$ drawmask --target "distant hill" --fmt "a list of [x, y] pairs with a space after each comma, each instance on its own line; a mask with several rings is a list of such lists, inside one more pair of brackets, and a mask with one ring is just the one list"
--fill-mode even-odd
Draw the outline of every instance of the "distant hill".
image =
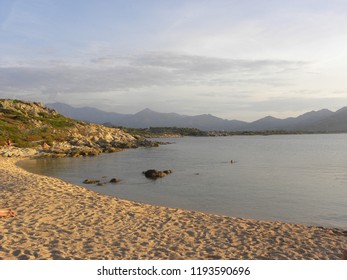
[[110, 120], [117, 120], [132, 115], [119, 114], [117, 113], [107, 112], [91, 107], [86, 107], [78, 108], [62, 103], [50, 103], [52, 104], [47, 104], [47, 106], [56, 110], [61, 114], [77, 120], [87, 121], [89, 122], [102, 124], [103, 123], [110, 122]]
[[246, 126], [247, 130], [255, 131], [274, 130], [297, 131], [311, 131], [310, 128], [312, 126], [316, 123], [320, 121], [333, 115], [334, 114], [331, 110], [323, 109], [318, 111], [313, 111], [305, 113], [297, 117], [291, 117], [284, 119], [275, 118], [271, 116], [266, 117], [250, 123]]
[[205, 114], [193, 116], [181, 115], [174, 113], [161, 113], [153, 111], [147, 108], [135, 114], [122, 114], [111, 112], [107, 112], [91, 107], [76, 108], [62, 103], [53, 103], [46, 106], [57, 110], [62, 114], [75, 119], [91, 122], [100, 123], [107, 123], [117, 126], [121, 126], [133, 128], [162, 127], [170, 127], [197, 128], [206, 131], [218, 130], [219, 131], [256, 131], [277, 130], [301, 132], [347, 132], [347, 106], [335, 112], [325, 109], [308, 112], [297, 117], [293, 117], [281, 119], [269, 116], [260, 119], [253, 122], [246, 122], [238, 120], [230, 120], [219, 118], [209, 114]]
[[[135, 128], [145, 128], [151, 126], [155, 127], [159, 127], [166, 126], [166, 124], [171, 124], [168, 126], [175, 126], [176, 124], [180, 124], [185, 116], [180, 115], [175, 113], [163, 113], [155, 112], [147, 108], [133, 115], [128, 116], [118, 121], [122, 127], [123, 126]], [[117, 122], [112, 123], [117, 124]]]
[[325, 117], [305, 125], [304, 125], [298, 128], [303, 131], [316, 132], [316, 131], [323, 132], [347, 132], [347, 107], [343, 107], [334, 113], [329, 114]]
[[237, 130], [248, 123], [247, 122], [226, 120], [208, 114], [193, 116], [180, 115], [175, 113], [161, 113], [153, 111], [147, 108], [135, 114], [122, 114], [110, 112], [105, 112], [98, 109], [89, 107], [77, 108], [61, 103], [52, 103], [46, 105], [49, 107], [55, 109], [63, 115], [79, 120], [97, 123], [105, 123], [112, 124], [116, 126], [121, 126], [135, 128], [160, 127], [172, 127], [195, 128], [203, 130]]

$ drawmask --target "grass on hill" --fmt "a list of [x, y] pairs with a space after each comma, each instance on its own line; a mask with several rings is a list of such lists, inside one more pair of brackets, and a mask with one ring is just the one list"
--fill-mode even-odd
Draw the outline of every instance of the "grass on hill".
[[39, 112], [37, 116], [31, 115], [16, 108], [16, 110], [6, 109], [0, 108], [0, 146], [5, 145], [7, 140], [10, 139], [12, 143], [19, 147], [33, 147], [45, 142], [50, 145], [54, 141], [64, 141], [67, 137], [67, 130], [71, 127], [75, 126], [76, 121], [65, 117], [59, 114], [55, 115], [43, 112]]

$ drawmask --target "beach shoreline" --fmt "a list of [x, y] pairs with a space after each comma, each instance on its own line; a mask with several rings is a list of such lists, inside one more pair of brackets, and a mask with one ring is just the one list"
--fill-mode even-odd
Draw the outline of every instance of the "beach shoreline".
[[340, 259], [346, 244], [346, 230], [312, 226], [229, 217], [133, 202], [96, 193], [78, 186], [67, 183], [59, 179], [30, 173], [22, 169], [15, 164], [24, 158], [0, 158], [0, 193], [1, 201], [0, 208], [9, 208], [16, 212], [16, 217], [0, 218], [0, 259], [125, 259], [129, 260], [156, 259], [300, 259]]

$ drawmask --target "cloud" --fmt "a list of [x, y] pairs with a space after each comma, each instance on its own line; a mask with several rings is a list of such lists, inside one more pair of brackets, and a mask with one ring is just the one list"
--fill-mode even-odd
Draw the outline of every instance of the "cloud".
[[279, 88], [290, 83], [288, 76], [295, 72], [301, 73], [307, 66], [307, 62], [297, 61], [273, 60], [255, 60], [225, 59], [202, 56], [193, 56], [184, 54], [167, 52], [151, 52], [122, 55], [110, 55], [91, 58], [82, 62], [65, 62], [61, 60], [39, 61], [7, 61], [0, 68], [0, 96], [4, 98], [15, 98], [47, 102], [62, 102], [77, 106], [92, 106], [111, 111], [116, 111], [122, 113], [133, 113], [147, 107], [157, 111], [196, 115], [196, 114], [209, 113], [227, 118], [229, 113], [247, 107], [248, 103], [259, 99], [263, 100], [270, 96]]
[[140, 66], [145, 66], [160, 67], [165, 69], [169, 69], [186, 74], [190, 74], [197, 75], [202, 74], [231, 72], [236, 73], [244, 73], [256, 71], [275, 71], [273, 70], [282, 71], [294, 67], [303, 66], [307, 62], [299, 61], [273, 60], [257, 60], [235, 59], [216, 58], [214, 57], [198, 56], [178, 54], [166, 52], [167, 53], [161, 52], [155, 53], [147, 53], [134, 57], [132, 64]]
[[260, 83], [270, 75], [276, 75], [280, 72], [292, 71], [293, 68], [298, 69], [305, 67], [306, 63], [299, 61], [269, 60], [256, 60], [224, 59], [209, 57], [185, 55], [159, 52], [117, 57], [102, 57], [91, 59], [90, 63], [72, 64], [65, 64], [61, 61], [52, 61], [48, 62], [22, 65], [18, 63], [14, 66], [0, 66], [0, 91], [19, 92], [23, 90], [40, 92], [46, 94], [51, 92], [70, 93], [93, 93], [107, 91], [125, 91], [140, 88], [146, 88], [162, 86], [176, 86], [201, 84], [206, 85], [240, 84], [243, 80], [248, 83]]

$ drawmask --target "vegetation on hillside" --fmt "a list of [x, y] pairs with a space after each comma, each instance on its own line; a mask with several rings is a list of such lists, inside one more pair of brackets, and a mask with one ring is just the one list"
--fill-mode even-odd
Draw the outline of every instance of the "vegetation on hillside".
[[0, 146], [5, 144], [9, 141], [19, 147], [34, 147], [44, 142], [50, 145], [54, 141], [64, 141], [68, 136], [67, 129], [73, 127], [78, 123], [82, 124], [82, 123], [68, 118], [42, 106], [41, 104], [37, 103], [25, 102], [17, 100], [8, 100], [0, 99]]

